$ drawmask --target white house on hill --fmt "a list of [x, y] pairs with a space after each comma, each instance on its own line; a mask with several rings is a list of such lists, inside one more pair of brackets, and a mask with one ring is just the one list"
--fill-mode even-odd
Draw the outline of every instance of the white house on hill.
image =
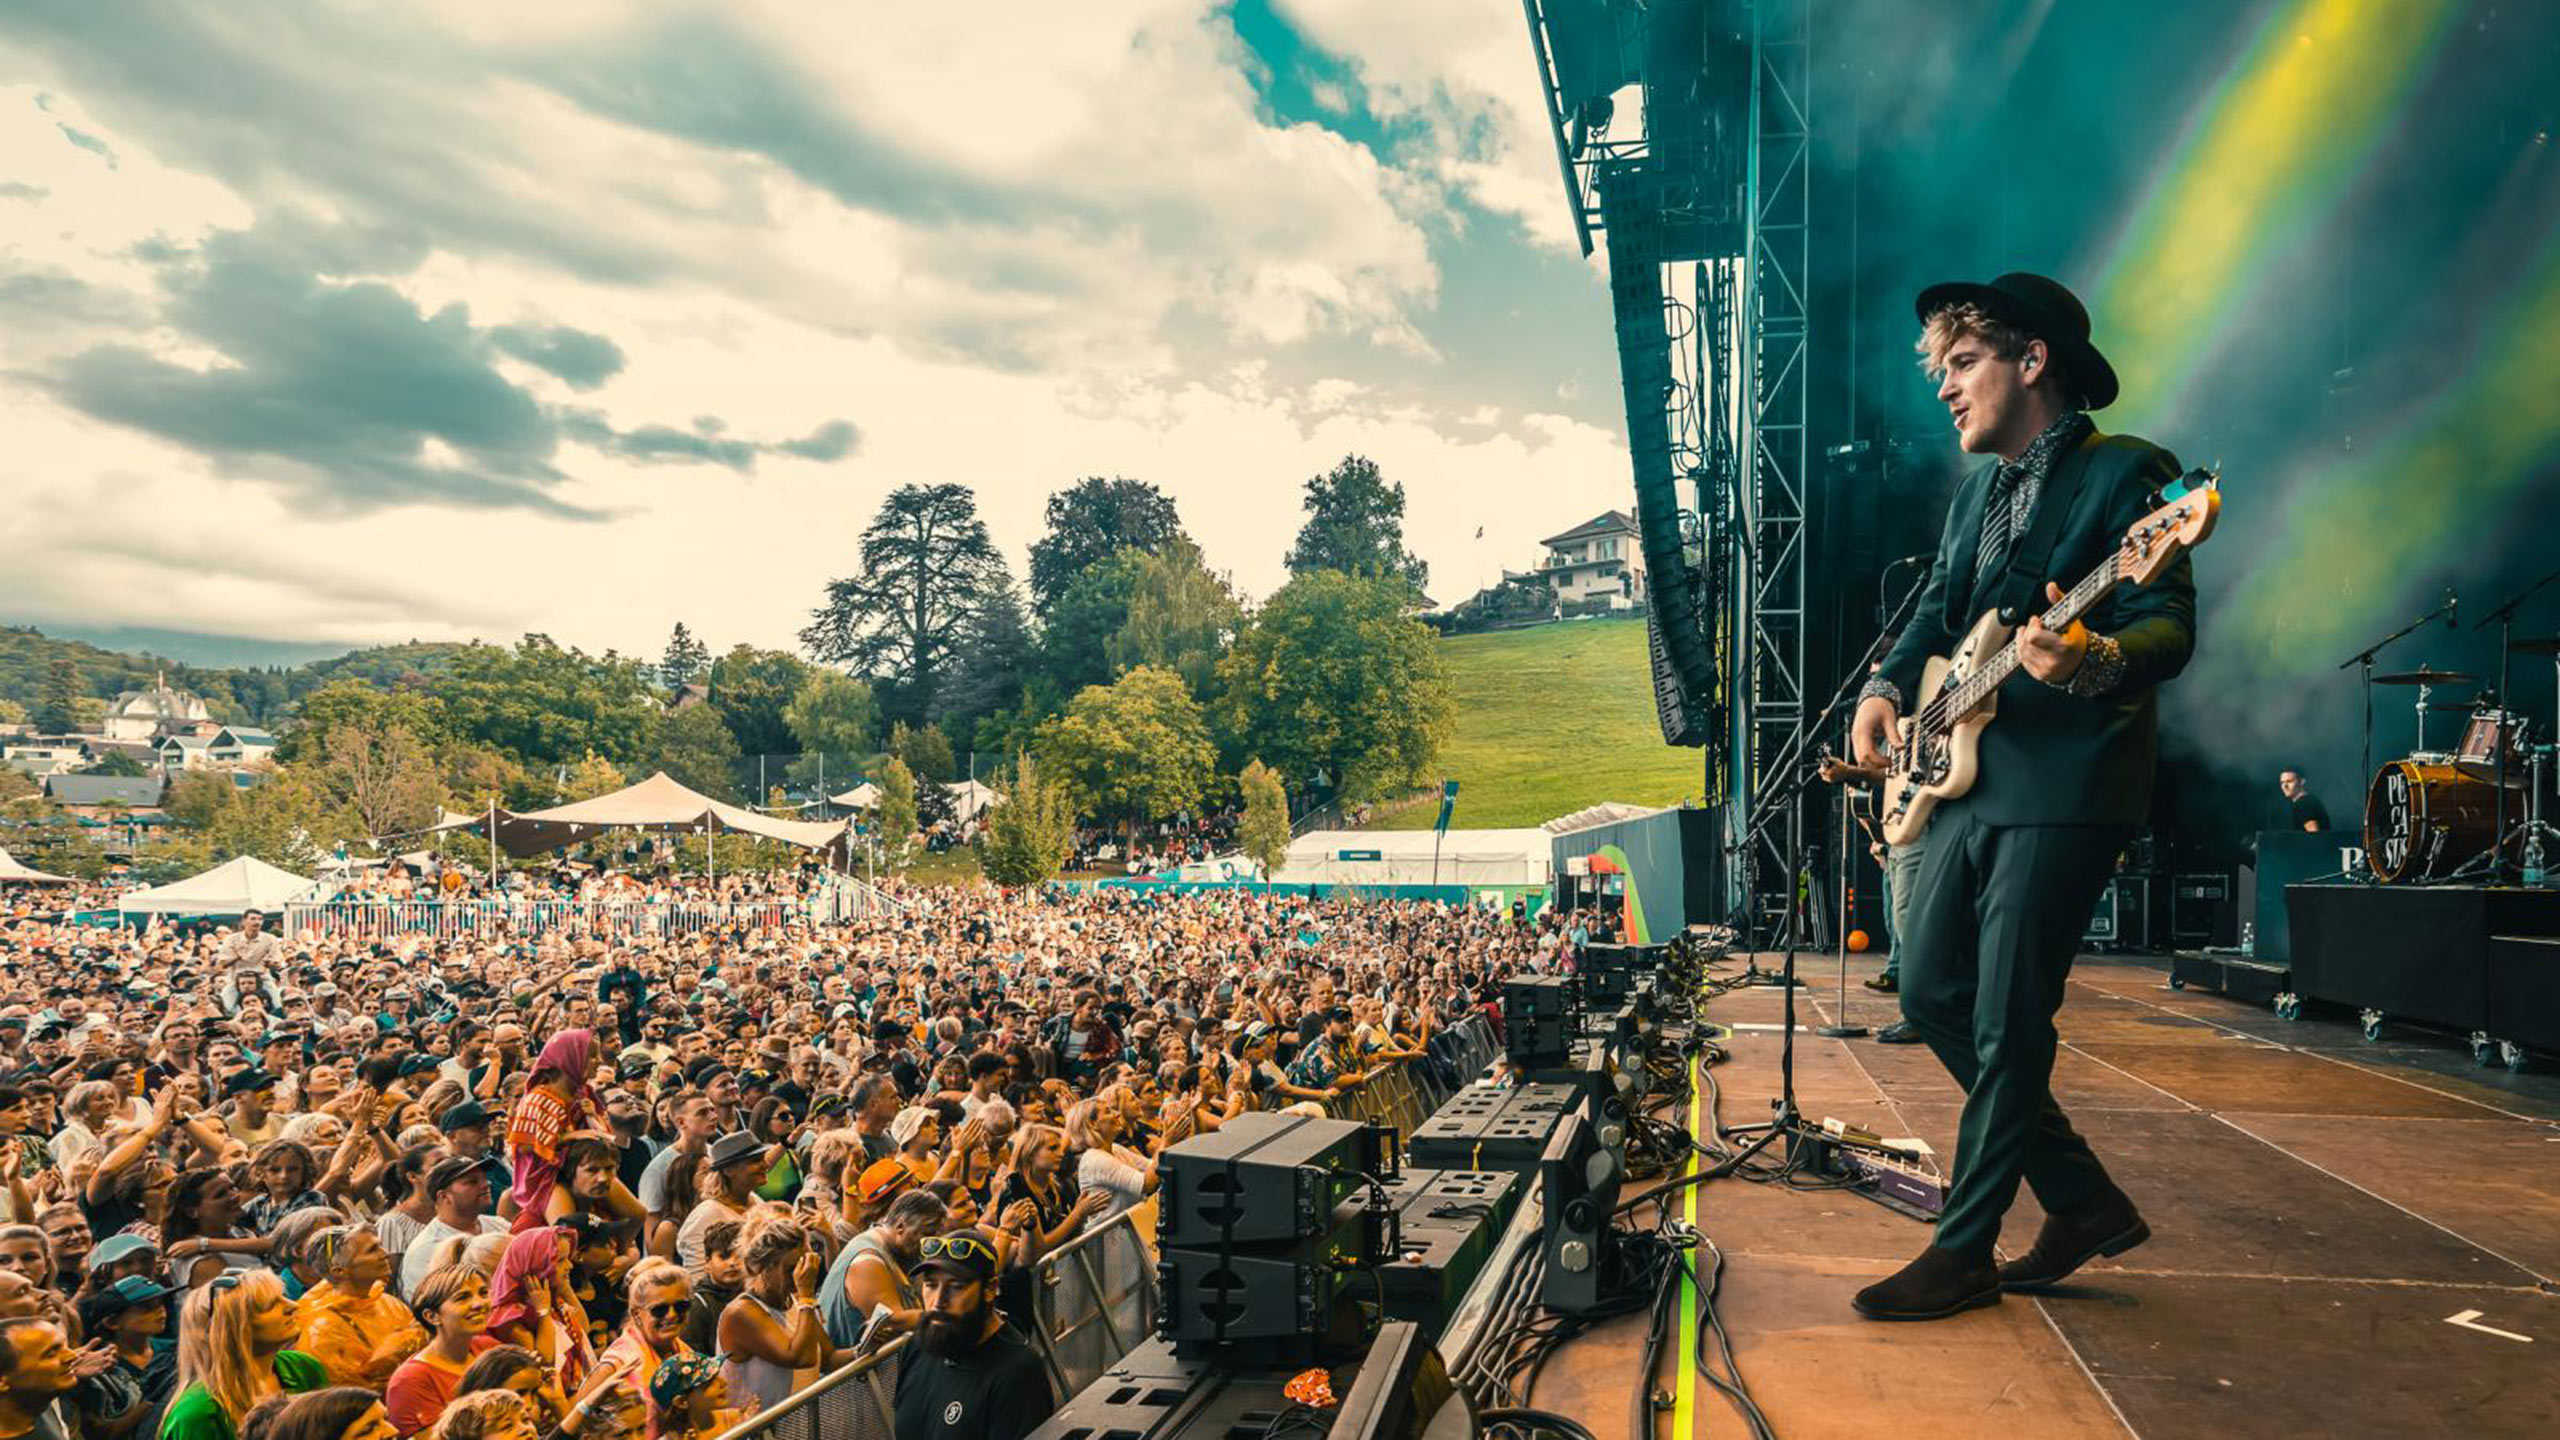
[[1539, 566], [1564, 607], [1632, 609], [1646, 602], [1645, 575], [1636, 521], [1623, 511], [1612, 510], [1541, 542], [1549, 552]]
[[168, 687], [163, 676], [157, 676], [151, 689], [120, 693], [108, 708], [102, 728], [108, 739], [150, 742], [169, 734], [189, 732], [196, 726], [213, 720], [208, 708], [199, 696]]

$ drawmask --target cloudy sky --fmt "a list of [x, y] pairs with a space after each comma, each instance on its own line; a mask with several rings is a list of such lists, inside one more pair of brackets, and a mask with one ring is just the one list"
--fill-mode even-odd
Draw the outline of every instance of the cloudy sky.
[[1278, 586], [1304, 478], [1359, 450], [1408, 488], [1408, 534], [1444, 602], [1535, 556], [1536, 538], [1629, 500], [1604, 282], [1572, 249], [1518, 8], [1507, 0], [970, 0], [930, 7], [857, 0], [542, 0], [14, 0], [0, 11], [0, 504], [0, 621], [356, 643], [548, 632], [567, 643], [653, 653], [678, 618], [714, 643], [787, 644], [887, 490], [905, 482], [967, 482], [1018, 571], [1047, 494], [1086, 473], [1137, 475], [1169, 490], [1214, 563], [1257, 596]]

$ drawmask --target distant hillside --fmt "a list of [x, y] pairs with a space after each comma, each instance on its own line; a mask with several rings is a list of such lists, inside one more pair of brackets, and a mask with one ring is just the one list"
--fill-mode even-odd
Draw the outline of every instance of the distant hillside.
[[224, 667], [186, 664], [151, 654], [111, 650], [80, 640], [49, 636], [31, 627], [0, 627], [0, 696], [34, 710], [54, 660], [68, 657], [78, 672], [80, 694], [109, 699], [124, 691], [148, 688], [156, 673], [164, 673], [171, 686], [201, 695], [219, 720], [272, 724], [289, 713], [290, 702], [332, 680], [354, 677], [388, 685], [409, 674], [437, 674], [450, 668], [452, 655], [465, 647], [450, 642], [418, 643], [368, 648], [292, 666]]
[[248, 669], [290, 667], [338, 657], [348, 652], [348, 645], [270, 640], [145, 627], [56, 625], [48, 632], [53, 639], [82, 642], [105, 651], [152, 656], [207, 669]]
[[[1457, 703], [1455, 735], [1443, 755], [1442, 773], [1461, 782], [1453, 826], [1498, 828], [1534, 825], [1602, 800], [1666, 806], [1701, 792], [1702, 752], [1667, 746], [1661, 741], [1649, 676], [1645, 626], [1640, 619], [1586, 619], [1513, 631], [1443, 638], [1440, 643], [1451, 670]], [[1376, 821], [1376, 828], [1429, 829], [1437, 814], [1436, 797], [1396, 808]]]

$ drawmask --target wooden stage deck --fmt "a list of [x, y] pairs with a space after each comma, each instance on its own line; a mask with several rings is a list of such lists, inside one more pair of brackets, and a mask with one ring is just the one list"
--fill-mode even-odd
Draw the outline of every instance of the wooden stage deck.
[[[1716, 1180], [1701, 1189], [1700, 1227], [1728, 1259], [1722, 1307], [1744, 1376], [1779, 1436], [1923, 1440], [2361, 1436], [2554, 1437], [2560, 1425], [2560, 1075], [2477, 1069], [2454, 1038], [2391, 1030], [2369, 1043], [2350, 1020], [2288, 1021], [2209, 992], [2167, 990], [2161, 959], [2083, 957], [2062, 1014], [2056, 1094], [2154, 1227], [2152, 1243], [2083, 1271], [2068, 1290], [1927, 1324], [1871, 1324], [1848, 1309], [1850, 1293], [1918, 1253], [1927, 1227], [1856, 1196]], [[1918, 1135], [1949, 1159], [1960, 1095], [1925, 1048], [1812, 1035], [1832, 1018], [1834, 961], [1827, 953], [1805, 965], [1818, 987], [1800, 991], [1796, 1081], [1804, 1109], [1891, 1135]], [[1569, 1342], [1542, 1373], [1531, 1403], [1577, 1416], [1602, 1438], [1624, 1436], [1643, 1319], [1628, 1316]], [[1737, 1028], [1718, 1073], [1728, 1125], [1762, 1119], [1776, 1087], [1781, 991], [1758, 987], [1719, 998], [1707, 1018]], [[1851, 957], [1849, 1021], [1874, 1027], [1894, 1019], [1893, 999], [1857, 988], [1878, 962]], [[1688, 1434], [1744, 1435], [1738, 1416], [1698, 1384]], [[2042, 1217], [2023, 1188], [2003, 1248], [2022, 1251]], [[1656, 1385], [1670, 1389], [1684, 1356], [1666, 1362]]]

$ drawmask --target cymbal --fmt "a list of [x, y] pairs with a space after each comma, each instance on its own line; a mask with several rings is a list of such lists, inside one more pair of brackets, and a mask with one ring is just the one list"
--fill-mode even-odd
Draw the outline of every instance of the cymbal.
[[2422, 666], [2418, 670], [2373, 676], [2373, 683], [2389, 685], [2441, 685], [2472, 682], [2481, 677], [2468, 672], [2435, 670]]
[[2560, 655], [2560, 636], [2528, 638], [2511, 642], [2508, 648], [2511, 652]]

